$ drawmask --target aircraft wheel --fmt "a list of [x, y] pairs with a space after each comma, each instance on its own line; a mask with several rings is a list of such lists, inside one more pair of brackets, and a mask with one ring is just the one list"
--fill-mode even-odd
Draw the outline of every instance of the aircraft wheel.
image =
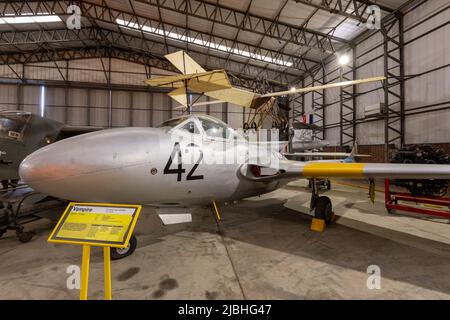
[[331, 223], [332, 221], [333, 215], [331, 199], [325, 196], [322, 196], [317, 199], [316, 203], [315, 212], [315, 218], [322, 219], [324, 220], [327, 225]]
[[126, 257], [131, 255], [135, 250], [137, 246], [137, 239], [133, 234], [130, 239], [129, 243], [127, 247], [123, 249], [117, 248], [110, 248], [111, 261], [112, 260], [118, 260]]
[[19, 182], [19, 179], [11, 179], [10, 181], [10, 185], [15, 188], [15, 186], [16, 188]]
[[25, 243], [30, 242], [34, 235], [35, 234], [31, 231], [26, 231], [28, 232], [22, 231], [17, 231], [16, 233], [18, 238], [21, 243]]
[[329, 180], [327, 180], [326, 186], [327, 190], [331, 190], [331, 181]]

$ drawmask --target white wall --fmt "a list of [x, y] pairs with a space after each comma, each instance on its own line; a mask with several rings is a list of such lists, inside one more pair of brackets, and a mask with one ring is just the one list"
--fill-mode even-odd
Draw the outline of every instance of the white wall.
[[[405, 66], [408, 74], [418, 74], [450, 63], [450, 25], [447, 25], [405, 47]], [[450, 67], [406, 81], [405, 85], [406, 99], [406, 110], [434, 103], [450, 101]], [[407, 117], [405, 124], [406, 130], [405, 143], [423, 143], [450, 142], [450, 110], [435, 112]], [[439, 26], [441, 24], [450, 21], [450, 10], [447, 10], [405, 34], [405, 41], [409, 40]], [[405, 17], [405, 25], [408, 26], [415, 23], [422, 18], [434, 12], [444, 6], [448, 6], [448, 0], [433, 0], [420, 7], [420, 11], [413, 12]]]
[[[450, 24], [405, 46], [405, 57], [404, 66], [406, 75], [418, 74], [450, 63]], [[405, 81], [405, 110], [430, 104], [450, 101], [450, 67]], [[405, 143], [450, 143], [450, 110], [436, 112], [430, 112], [425, 114], [406, 116], [405, 127]], [[404, 41], [406, 42], [450, 20], [450, 10], [447, 10], [415, 28], [407, 30], [412, 26], [441, 8], [448, 5], [448, 0], [434, 0], [428, 2], [405, 16], [404, 21], [405, 30]], [[360, 124], [356, 128], [356, 135], [360, 144], [384, 144], [384, 120]], [[375, 48], [383, 39], [380, 32], [356, 46], [356, 56], [367, 53], [356, 60], [357, 67], [379, 56], [383, 54], [383, 46]], [[326, 109], [326, 125], [339, 122], [339, 89], [328, 89], [326, 93], [326, 103], [330, 104]], [[356, 116], [359, 120], [364, 117], [364, 106], [384, 102], [384, 92], [381, 88], [373, 92], [359, 96], [356, 100]], [[384, 75], [384, 65], [383, 56], [356, 70], [357, 79]], [[334, 145], [339, 145], [339, 128], [331, 128], [326, 131], [327, 139]], [[363, 92], [382, 87], [380, 82], [357, 85], [357, 91]], [[335, 66], [331, 63], [326, 66], [327, 71], [334, 70]], [[337, 76], [335, 72], [327, 77], [331, 80]], [[309, 110], [310, 102], [306, 102], [306, 110]], [[309, 93], [306, 100], [311, 100]], [[305, 83], [311, 83], [308, 78]]]

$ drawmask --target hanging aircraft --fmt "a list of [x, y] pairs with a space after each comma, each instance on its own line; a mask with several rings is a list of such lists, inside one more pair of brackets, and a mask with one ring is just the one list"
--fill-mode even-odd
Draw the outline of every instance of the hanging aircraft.
[[[40, 149], [25, 158], [19, 169], [21, 179], [37, 191], [60, 198], [84, 202], [124, 203], [182, 207], [228, 202], [267, 193], [282, 187], [291, 181], [301, 179], [336, 178], [352, 178], [367, 179], [388, 177], [398, 179], [450, 179], [450, 165], [363, 163], [347, 163], [340, 160], [321, 162], [288, 160], [271, 144], [249, 142], [224, 122], [208, 115], [185, 115], [164, 122], [156, 128], [133, 127], [108, 129], [80, 135], [56, 142]], [[293, 94], [293, 91], [261, 95], [230, 87], [226, 73], [222, 70], [207, 72], [192, 63], [183, 52], [184, 62], [170, 60], [186, 74], [147, 80], [149, 84], [175, 88], [169, 95], [189, 107], [187, 93], [189, 89], [194, 91], [252, 108], [260, 106], [280, 94]], [[331, 200], [325, 196], [320, 196], [313, 186], [310, 207], [315, 216], [330, 224], [333, 215]], [[385, 78], [373, 78], [298, 89], [296, 93], [381, 80]]]

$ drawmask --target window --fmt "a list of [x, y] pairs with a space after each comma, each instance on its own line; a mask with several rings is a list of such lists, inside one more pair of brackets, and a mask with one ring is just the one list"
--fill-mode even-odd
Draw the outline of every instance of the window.
[[199, 120], [207, 136], [215, 138], [220, 138], [227, 139], [229, 134], [229, 131], [227, 130], [227, 126], [218, 122], [219, 121], [214, 121], [210, 119], [199, 117]]
[[183, 130], [184, 130], [190, 133], [195, 134], [199, 134], [199, 131], [197, 126], [196, 126], [194, 121], [190, 121], [178, 129]]
[[159, 128], [166, 127], [170, 127], [172, 128], [176, 126], [182, 122], [186, 120], [186, 117], [178, 117], [180, 118], [170, 119], [165, 121], [158, 126]]
[[10, 113], [6, 112], [1, 114], [0, 121], [0, 137], [12, 139], [22, 141], [24, 132], [31, 117], [31, 115], [26, 113]]
[[240, 140], [244, 140], [244, 138], [237, 133], [225, 123], [219, 120], [213, 118], [201, 116], [198, 118], [207, 136], [213, 138], [229, 139]]

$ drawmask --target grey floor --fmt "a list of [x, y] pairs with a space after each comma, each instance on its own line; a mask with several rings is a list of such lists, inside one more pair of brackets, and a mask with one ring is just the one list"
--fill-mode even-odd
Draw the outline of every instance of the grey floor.
[[[339, 217], [337, 222], [322, 233], [310, 232], [310, 217], [305, 206], [309, 197], [302, 183], [293, 183], [285, 188], [264, 196], [245, 200], [236, 205], [221, 207], [222, 220], [218, 228], [209, 208], [194, 209], [193, 223], [184, 225], [163, 226], [152, 208], [144, 208], [137, 225], [138, 248], [132, 256], [112, 263], [113, 281], [113, 299], [303, 299], [434, 299], [450, 299], [450, 278], [448, 274], [450, 263], [450, 226], [446, 220], [420, 219], [401, 215], [387, 216], [380, 199], [373, 205], [369, 203], [364, 189], [335, 185], [329, 195], [333, 199], [334, 210]], [[48, 220], [41, 220], [28, 227], [36, 230], [37, 236], [29, 243], [20, 244], [11, 232], [0, 238], [0, 299], [78, 299], [78, 291], [67, 289], [67, 268], [71, 265], [80, 265], [81, 247], [74, 245], [58, 245], [45, 242], [54, 224]], [[94, 249], [91, 258], [89, 299], [103, 299], [102, 250]], [[381, 289], [369, 290], [366, 285], [368, 265], [378, 265], [381, 269]]]

